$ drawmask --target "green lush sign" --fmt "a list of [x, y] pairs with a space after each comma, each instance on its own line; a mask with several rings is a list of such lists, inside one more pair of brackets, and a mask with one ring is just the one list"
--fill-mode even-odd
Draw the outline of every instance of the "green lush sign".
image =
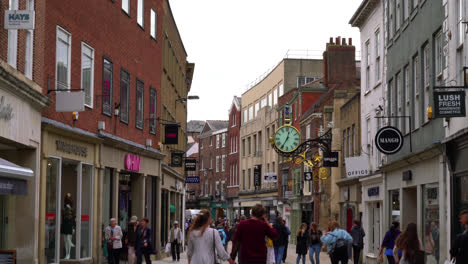
[[435, 117], [439, 118], [452, 117], [465, 117], [466, 115], [465, 95], [465, 91], [435, 91], [434, 94], [434, 103]]

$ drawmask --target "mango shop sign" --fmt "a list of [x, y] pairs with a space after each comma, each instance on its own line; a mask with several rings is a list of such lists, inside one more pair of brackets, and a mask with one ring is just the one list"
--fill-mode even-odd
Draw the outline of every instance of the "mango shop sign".
[[404, 139], [402, 133], [396, 128], [391, 126], [387, 126], [380, 129], [377, 133], [375, 139], [375, 143], [378, 150], [383, 153], [389, 155], [397, 153], [401, 149], [403, 145]]
[[5, 10], [4, 23], [4, 28], [8, 30], [24, 29], [28, 30], [32, 30], [34, 29], [35, 19], [35, 12], [32, 10]]
[[465, 95], [465, 91], [434, 91], [434, 100], [435, 116], [436, 118], [457, 117], [465, 117], [466, 115]]

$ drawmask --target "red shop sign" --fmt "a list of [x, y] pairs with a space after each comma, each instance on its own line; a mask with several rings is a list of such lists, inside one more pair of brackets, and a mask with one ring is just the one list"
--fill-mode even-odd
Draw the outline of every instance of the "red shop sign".
[[45, 219], [48, 220], [55, 220], [56, 216], [56, 214], [54, 213], [46, 213], [45, 215]]
[[81, 221], [89, 221], [89, 217], [90, 219], [89, 215], [81, 215]]
[[132, 171], [138, 172], [140, 171], [140, 167], [141, 157], [131, 154], [127, 154], [125, 157], [125, 169]]

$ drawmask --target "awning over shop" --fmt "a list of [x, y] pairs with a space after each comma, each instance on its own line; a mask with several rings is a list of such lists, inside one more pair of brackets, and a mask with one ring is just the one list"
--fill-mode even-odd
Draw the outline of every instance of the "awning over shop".
[[170, 204], [170, 211], [171, 213], [175, 213], [176, 211], [176, 207], [174, 205]]
[[34, 173], [31, 169], [22, 167], [1, 158], [0, 159], [0, 177], [7, 177], [17, 179], [29, 180], [33, 177]]
[[0, 194], [5, 195], [27, 195], [27, 181], [33, 177], [34, 173], [31, 169], [22, 167], [15, 164], [6, 160], [0, 158]]

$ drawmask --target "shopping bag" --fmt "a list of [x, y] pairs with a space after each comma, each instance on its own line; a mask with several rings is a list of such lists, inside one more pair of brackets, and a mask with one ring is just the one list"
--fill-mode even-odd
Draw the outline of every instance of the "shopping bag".
[[170, 253], [171, 251], [171, 243], [167, 243], [165, 249], [165, 253]]

